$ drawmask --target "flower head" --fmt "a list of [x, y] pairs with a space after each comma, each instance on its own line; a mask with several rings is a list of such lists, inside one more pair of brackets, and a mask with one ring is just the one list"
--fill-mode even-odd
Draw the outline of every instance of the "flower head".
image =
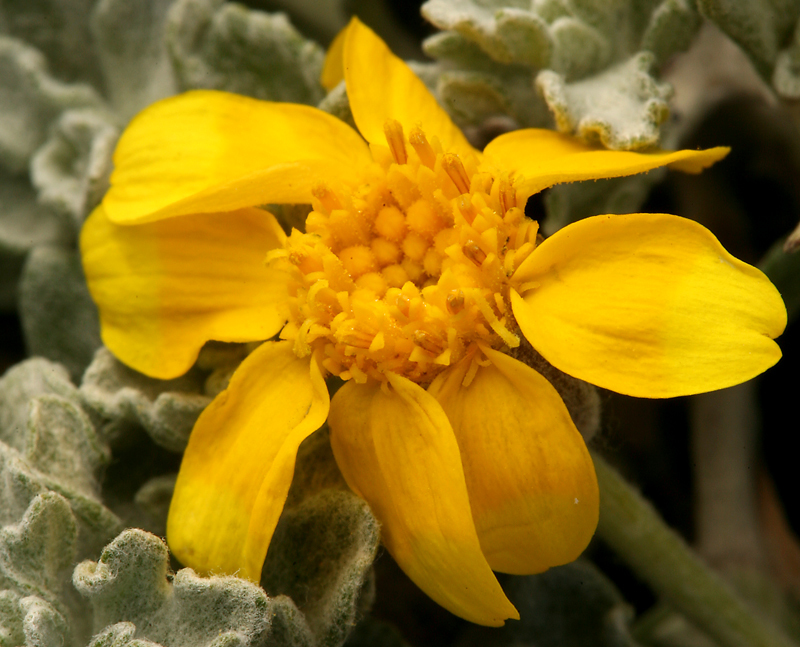
[[[727, 150], [637, 153], [602, 150], [550, 131], [523, 130], [500, 136], [482, 152], [474, 150], [421, 82], [369, 29], [354, 19], [335, 49], [326, 73], [332, 83], [343, 73], [358, 132], [313, 107], [262, 102], [218, 92], [193, 92], [160, 102], [136, 117], [119, 142], [111, 189], [84, 228], [81, 244], [89, 287], [99, 307], [104, 342], [123, 362], [153, 377], [170, 378], [187, 371], [207, 340], [266, 341], [248, 356], [195, 425], [183, 460], [168, 521], [168, 541], [180, 560], [202, 572], [230, 572], [257, 581], [291, 482], [299, 444], [328, 419], [335, 458], [349, 486], [369, 503], [382, 525], [383, 542], [406, 573], [437, 602], [466, 619], [493, 626], [517, 615], [491, 571], [532, 574], [577, 558], [593, 534], [598, 516], [598, 489], [590, 456], [559, 395], [545, 378], [509, 354], [525, 338], [556, 368], [594, 384], [639, 397], [668, 397], [722, 388], [751, 378], [776, 362], [781, 354], [773, 339], [782, 332], [787, 316], [778, 292], [759, 271], [731, 257], [707, 230], [693, 222], [660, 213], [594, 217], [572, 224], [544, 241], [523, 208], [530, 195], [556, 183], [633, 174], [666, 165], [694, 173], [724, 156]], [[273, 216], [256, 206], [280, 202], [312, 204], [304, 230], [285, 235]], [[324, 378], [331, 374], [346, 381], [330, 401]]]

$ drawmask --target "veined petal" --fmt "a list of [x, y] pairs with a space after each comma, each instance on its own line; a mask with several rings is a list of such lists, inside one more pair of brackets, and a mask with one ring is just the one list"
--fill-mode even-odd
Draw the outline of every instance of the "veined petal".
[[330, 91], [340, 83], [344, 78], [344, 69], [343, 60], [345, 36], [348, 28], [340, 30], [328, 49], [321, 74], [320, 81], [324, 88]]
[[285, 275], [264, 265], [267, 252], [282, 245], [284, 235], [273, 215], [259, 209], [246, 209], [229, 213], [191, 215], [137, 226], [122, 226], [111, 223], [101, 205], [88, 218], [82, 230], [80, 242], [84, 268], [90, 292], [99, 310], [103, 342], [126, 365], [152, 377], [167, 379], [183, 374], [193, 364], [202, 345], [209, 340], [236, 342], [263, 340], [275, 335], [286, 321], [288, 292]]
[[182, 462], [169, 512], [166, 535], [171, 549], [181, 562], [202, 573], [235, 574], [258, 583], [271, 538], [284, 505], [293, 476], [297, 450], [302, 441], [323, 424], [329, 409], [328, 391], [315, 361], [310, 358], [299, 359], [293, 352], [291, 342], [266, 342], [247, 357], [234, 374], [228, 387], [202, 413], [193, 430]]
[[372, 161], [367, 145], [355, 131], [337, 118], [309, 106], [268, 102], [218, 91], [198, 90], [159, 101], [136, 116], [121, 137], [114, 156], [115, 169], [111, 176], [111, 187], [103, 201], [108, 217], [114, 222], [132, 224], [192, 213], [220, 211], [277, 202], [310, 203], [312, 184], [320, 179], [348, 180], [353, 172]]
[[586, 547], [594, 533], [599, 516], [599, 492], [593, 464], [582, 438], [555, 388], [535, 370], [505, 354], [486, 348], [484, 352], [492, 365], [479, 368], [470, 384], [464, 388], [462, 383], [471, 362], [470, 357], [440, 375], [429, 388], [429, 393], [439, 401], [453, 426], [461, 453], [473, 515], [484, 555], [494, 570], [516, 574], [530, 574], [573, 561]]
[[759, 270], [731, 256], [707, 229], [691, 220], [663, 214], [632, 214], [591, 217], [571, 224], [544, 241], [519, 268], [512, 278], [517, 285], [534, 285], [521, 296], [512, 291], [513, 312], [524, 335], [551, 364], [570, 375], [608, 389], [633, 396], [657, 398], [693, 394], [724, 388], [750, 379], [776, 363], [782, 354], [773, 339], [781, 334], [788, 318], [779, 292]]
[[698, 151], [687, 150], [673, 151], [658, 150], [645, 153], [609, 150], [602, 147], [587, 144], [576, 138], [545, 129], [522, 129], [504, 134], [491, 141], [484, 150], [484, 163], [523, 176], [516, 185], [518, 203], [522, 204], [532, 195], [555, 184], [585, 180], [626, 176], [641, 173], [664, 166], [691, 173], [697, 173], [726, 156], [730, 148], [720, 147]]
[[430, 597], [453, 613], [478, 624], [500, 626], [506, 618], [519, 618], [516, 610], [507, 599], [482, 553], [473, 522], [459, 451], [452, 429], [441, 406], [419, 386], [403, 377], [388, 373], [391, 385], [383, 388], [377, 383], [357, 384], [352, 381], [346, 383], [333, 397], [329, 421], [334, 455], [348, 485], [367, 501], [381, 523], [383, 542], [402, 569]]
[[428, 137], [437, 136], [445, 150], [452, 150], [463, 155], [478, 154], [424, 84], [402, 60], [393, 54], [382, 40], [370, 29], [354, 17], [347, 28], [344, 47], [344, 73], [348, 96], [355, 122], [363, 136], [371, 143], [386, 145], [384, 126], [389, 119], [398, 120], [407, 136], [413, 126], [419, 126]]

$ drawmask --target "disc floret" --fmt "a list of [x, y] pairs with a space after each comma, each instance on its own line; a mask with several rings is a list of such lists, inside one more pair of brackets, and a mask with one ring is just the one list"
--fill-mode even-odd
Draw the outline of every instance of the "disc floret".
[[518, 206], [512, 177], [479, 169], [477, 158], [443, 150], [437, 138], [428, 139], [420, 127], [413, 128], [406, 139], [398, 121], [386, 122], [387, 147], [372, 145], [373, 163], [365, 170], [362, 182], [355, 187], [318, 184], [313, 191], [313, 209], [306, 219], [306, 232], [292, 231], [283, 250], [271, 253], [270, 262], [282, 264], [290, 273], [290, 318], [280, 337], [293, 340], [297, 356], [317, 355], [324, 369], [344, 379], [385, 381], [388, 370], [425, 385], [442, 370], [469, 355], [476, 361], [472, 374], [481, 360], [480, 345], [502, 350], [518, 346], [519, 338], [509, 302], [509, 278], [536, 246], [538, 227]]

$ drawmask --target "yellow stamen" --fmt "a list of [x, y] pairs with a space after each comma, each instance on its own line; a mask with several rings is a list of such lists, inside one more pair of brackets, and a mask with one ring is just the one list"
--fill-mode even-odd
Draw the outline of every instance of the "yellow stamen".
[[471, 224], [476, 216], [477, 212], [471, 201], [469, 194], [462, 194], [457, 198], [457, 203], [459, 211], [466, 221]]
[[513, 186], [508, 177], [504, 174], [500, 179], [499, 186], [499, 199], [503, 215], [510, 209], [516, 206], [516, 191]]
[[465, 296], [463, 290], [455, 290], [447, 295], [446, 302], [447, 310], [454, 315], [462, 311], [465, 303]]
[[487, 255], [475, 241], [469, 241], [461, 248], [465, 256], [474, 263], [479, 266], [483, 263], [487, 256]]
[[418, 127], [414, 127], [410, 132], [409, 137], [409, 141], [419, 157], [423, 165], [430, 169], [435, 168], [436, 155], [422, 130]]
[[325, 184], [319, 183], [312, 188], [312, 195], [320, 201], [326, 212], [328, 216], [333, 210], [340, 209], [342, 205], [336, 196]]
[[421, 347], [426, 351], [436, 355], [438, 355], [442, 352], [443, 348], [441, 341], [437, 338], [429, 333], [418, 329], [412, 336], [414, 343]]
[[384, 131], [388, 145], [395, 163], [400, 164], [405, 164], [408, 158], [405, 146], [404, 136], [402, 126], [398, 121], [389, 118], [384, 125]]
[[468, 383], [483, 360], [478, 347], [502, 349], [519, 345], [508, 307], [514, 272], [535, 247], [537, 229], [517, 205], [512, 182], [507, 175], [496, 177], [487, 172], [474, 172], [474, 161], [443, 150], [437, 140], [430, 144], [419, 127], [414, 128], [406, 141], [400, 123], [390, 120], [384, 125], [389, 149], [377, 149], [375, 160], [359, 186], [336, 194], [325, 184], [315, 185], [305, 234], [295, 230], [288, 238], [283, 252], [269, 254], [269, 266], [289, 272], [289, 321], [281, 337], [293, 341], [297, 354], [317, 354], [326, 370], [344, 379], [386, 381], [388, 373], [396, 373], [425, 386], [447, 367], [470, 357], [472, 365], [465, 379]]
[[468, 176], [463, 164], [457, 154], [453, 153], [448, 153], [443, 156], [442, 163], [443, 168], [455, 185], [460, 194], [468, 193], [470, 184]]

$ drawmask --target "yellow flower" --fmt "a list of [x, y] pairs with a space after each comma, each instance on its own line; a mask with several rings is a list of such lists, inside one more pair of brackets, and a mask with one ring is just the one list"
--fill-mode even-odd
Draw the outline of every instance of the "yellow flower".
[[[591, 458], [560, 397], [545, 378], [512, 356], [523, 336], [552, 364], [570, 375], [619, 392], [642, 397], [670, 397], [726, 387], [758, 375], [780, 358], [774, 341], [786, 324], [785, 308], [777, 291], [759, 271], [730, 256], [708, 230], [691, 221], [660, 213], [593, 217], [568, 226], [543, 242], [522, 210], [529, 195], [560, 182], [627, 175], [666, 165], [694, 173], [725, 155], [727, 150], [637, 153], [602, 150], [550, 131], [522, 130], [498, 137], [481, 153], [473, 149], [421, 82], [369, 29], [354, 19], [330, 59], [325, 80], [334, 84], [343, 73], [358, 133], [330, 115], [306, 106], [263, 102], [219, 92], [198, 91], [161, 101], [135, 118], [118, 143], [111, 188], [82, 231], [81, 244], [87, 280], [100, 312], [103, 340], [122, 362], [152, 377], [171, 378], [186, 372], [207, 340], [238, 342], [269, 339], [248, 356], [196, 424], [183, 459], [168, 520], [168, 542], [180, 560], [199, 571], [234, 573], [258, 582], [267, 549], [289, 489], [299, 444], [328, 419], [335, 458], [349, 486], [369, 503], [382, 525], [383, 543], [412, 580], [443, 607], [474, 622], [495, 626], [518, 615], [491, 572], [534, 573], [576, 559], [592, 537], [598, 518], [598, 490]], [[271, 203], [312, 203], [305, 230], [286, 236], [272, 215], [256, 206]], [[324, 378], [329, 374], [346, 381], [330, 402]]]

